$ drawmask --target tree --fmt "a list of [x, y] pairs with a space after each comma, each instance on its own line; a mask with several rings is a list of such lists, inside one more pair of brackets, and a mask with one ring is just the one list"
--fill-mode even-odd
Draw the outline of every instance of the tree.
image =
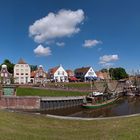
[[100, 70], [102, 71], [100, 72], [104, 72], [102, 73], [106, 72], [107, 74], [108, 70], [104, 68]]
[[120, 80], [121, 79], [128, 78], [128, 74], [126, 72], [124, 68], [118, 67], [120, 68], [111, 68], [109, 69], [110, 77], [115, 80]]
[[30, 65], [31, 71], [36, 71], [37, 69], [37, 65]]
[[3, 65], [3, 64], [7, 65], [8, 72], [12, 74], [13, 74], [14, 69], [14, 65], [16, 65], [12, 63], [7, 59], [5, 59], [1, 65]]

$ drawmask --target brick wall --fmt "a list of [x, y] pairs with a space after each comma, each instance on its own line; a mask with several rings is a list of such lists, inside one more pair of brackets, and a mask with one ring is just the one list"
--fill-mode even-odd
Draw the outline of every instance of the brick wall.
[[26, 97], [12, 96], [1, 96], [0, 99], [0, 108], [2, 109], [6, 108], [11, 109], [40, 109], [40, 98], [38, 97], [30, 97], [24, 96]]

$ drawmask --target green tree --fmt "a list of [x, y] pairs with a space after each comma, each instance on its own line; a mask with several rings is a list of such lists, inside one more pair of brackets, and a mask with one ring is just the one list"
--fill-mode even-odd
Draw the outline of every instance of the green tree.
[[120, 68], [111, 68], [109, 69], [110, 77], [115, 80], [120, 80], [121, 79], [128, 78], [128, 74], [126, 72], [124, 68], [118, 67]]
[[1, 65], [5, 64], [6, 65], [7, 65], [8, 72], [12, 74], [13, 74], [14, 69], [14, 65], [16, 64], [11, 63], [11, 61], [7, 59], [5, 59]]
[[100, 72], [108, 72], [108, 70], [104, 68], [100, 70], [102, 71]]
[[30, 65], [31, 71], [36, 71], [37, 69], [37, 65]]

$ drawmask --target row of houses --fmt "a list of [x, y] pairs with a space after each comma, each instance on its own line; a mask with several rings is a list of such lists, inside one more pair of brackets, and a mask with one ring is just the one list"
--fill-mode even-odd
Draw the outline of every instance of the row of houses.
[[64, 82], [81, 81], [87, 81], [97, 79], [106, 79], [107, 77], [107, 72], [106, 74], [101, 72], [95, 72], [92, 67], [84, 67], [75, 69], [75, 71], [69, 70], [65, 70], [62, 65], [49, 69], [47, 73], [45, 70], [44, 70], [42, 65], [39, 66], [37, 70], [33, 71], [31, 71], [29, 64], [28, 64], [22, 59], [20, 59], [18, 63], [14, 66], [14, 74], [10, 74], [7, 69], [7, 67], [6, 65], [2, 65], [1, 72], [0, 70], [1, 83], [8, 84], [10, 84], [12, 78], [14, 79], [14, 83], [19, 84], [35, 83], [34, 84], [40, 83], [42, 84], [48, 82], [48, 81], [55, 82]]

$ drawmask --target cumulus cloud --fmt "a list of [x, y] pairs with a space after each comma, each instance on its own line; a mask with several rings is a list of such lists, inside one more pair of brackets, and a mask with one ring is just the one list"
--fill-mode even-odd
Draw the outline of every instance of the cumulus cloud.
[[40, 43], [47, 42], [45, 41], [53, 39], [67, 36], [71, 36], [71, 35], [79, 32], [80, 30], [81, 29], [77, 26], [84, 20], [84, 11], [81, 9], [80, 9], [76, 11], [68, 10], [63, 10], [65, 9], [61, 10], [57, 13], [50, 13], [45, 17], [34, 22], [32, 26], [31, 24], [29, 27], [29, 36], [33, 38], [35, 42]]
[[65, 46], [65, 43], [63, 42], [56, 42], [56, 45], [61, 47]]
[[110, 62], [114, 62], [118, 60], [119, 59], [118, 55], [114, 54], [116, 55], [105, 55], [99, 58], [100, 60], [100, 62], [99, 63], [106, 66], [112, 65], [114, 64]]
[[102, 41], [94, 40], [85, 40], [84, 45], [83, 43], [83, 47], [90, 48], [91, 48], [99, 44], [102, 44]]
[[34, 54], [35, 52], [36, 56], [47, 56], [51, 55], [51, 52], [50, 47], [46, 47], [46, 49], [44, 46], [40, 45], [35, 49], [34, 50]]

